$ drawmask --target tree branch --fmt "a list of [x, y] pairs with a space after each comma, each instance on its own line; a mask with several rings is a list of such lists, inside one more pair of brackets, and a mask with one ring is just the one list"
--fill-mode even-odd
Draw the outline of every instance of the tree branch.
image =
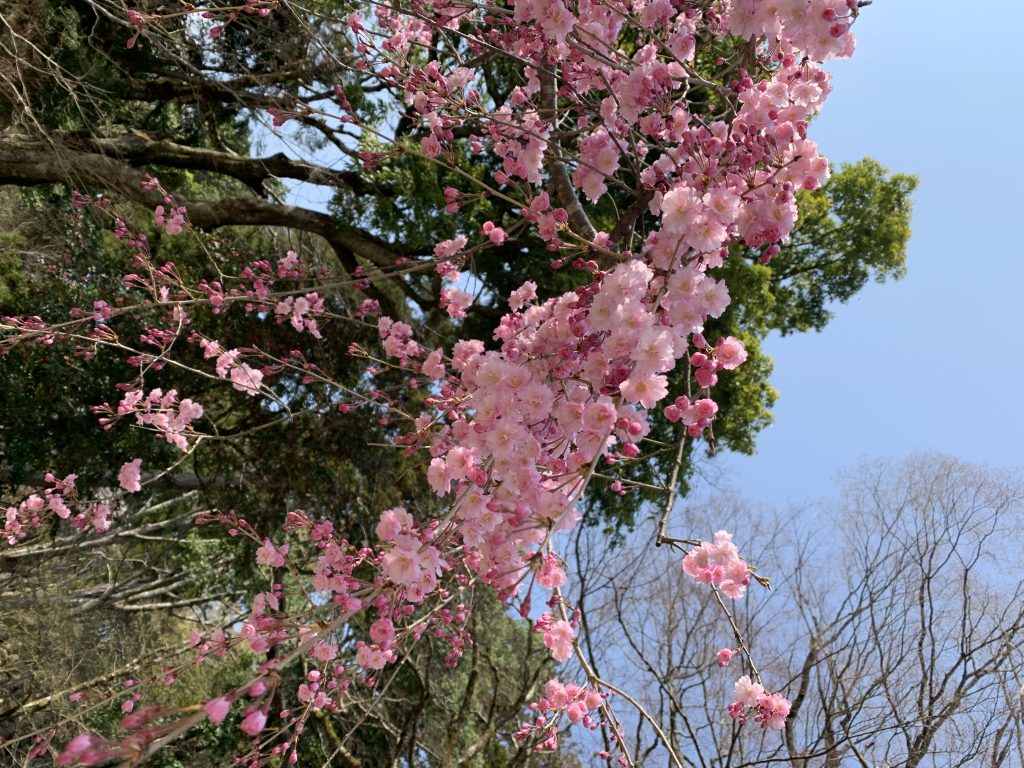
[[224, 174], [237, 179], [261, 194], [263, 182], [273, 178], [288, 178], [327, 186], [347, 188], [361, 194], [371, 193], [378, 194], [382, 191], [368, 185], [361, 173], [353, 171], [341, 171], [292, 159], [281, 153], [263, 158], [255, 158], [210, 149], [187, 146], [134, 130], [119, 137], [97, 137], [72, 133], [61, 133], [52, 136], [68, 146], [96, 154], [113, 157], [135, 167], [157, 164], [184, 169]]
[[[353, 274], [359, 265], [356, 256], [364, 258], [379, 268], [391, 268], [405, 251], [363, 231], [345, 224], [327, 214], [291, 205], [273, 203], [257, 198], [226, 198], [214, 201], [190, 200], [178, 196], [175, 203], [185, 206], [190, 224], [200, 229], [212, 229], [229, 225], [260, 225], [285, 227], [318, 235], [328, 242], [349, 274]], [[60, 183], [98, 186], [151, 209], [166, 202], [157, 190], [143, 188], [144, 174], [120, 161], [35, 137], [0, 135], [0, 182], [24, 186], [45, 183]], [[379, 301], [386, 310], [396, 311], [392, 301], [371, 286], [363, 292]]]
[[554, 70], [549, 67], [538, 70], [541, 87], [539, 115], [551, 124], [552, 133], [547, 145], [545, 157], [552, 184], [559, 202], [567, 212], [570, 227], [575, 234], [589, 242], [594, 240], [596, 233], [574, 190], [567, 168], [561, 158], [561, 147], [557, 138], [557, 92]]

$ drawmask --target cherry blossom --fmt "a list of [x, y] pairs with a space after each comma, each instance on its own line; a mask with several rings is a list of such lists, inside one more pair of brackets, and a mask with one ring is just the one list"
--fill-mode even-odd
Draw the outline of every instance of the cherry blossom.
[[138, 458], [124, 464], [119, 471], [118, 478], [119, 483], [124, 490], [130, 493], [141, 491], [141, 459]]

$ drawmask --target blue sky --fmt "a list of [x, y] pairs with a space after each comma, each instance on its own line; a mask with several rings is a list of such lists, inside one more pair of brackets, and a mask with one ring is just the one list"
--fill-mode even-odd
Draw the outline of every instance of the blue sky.
[[780, 393], [773, 426], [760, 435], [756, 457], [725, 455], [714, 460], [730, 486], [750, 498], [779, 503], [831, 494], [835, 473], [867, 456], [900, 456], [921, 450], [945, 452], [971, 462], [1024, 469], [1022, 383], [1024, 376], [1024, 263], [1020, 257], [1024, 220], [1024, 147], [1018, 79], [1024, 22], [1024, 2], [1003, 0], [983, 13], [971, 13], [963, 4], [949, 1], [876, 0], [856, 23], [857, 51], [852, 60], [830, 64], [835, 89], [809, 133], [833, 163], [873, 157], [892, 170], [918, 175], [907, 275], [901, 282], [869, 286], [848, 304], [836, 306], [834, 321], [822, 332], [770, 339], [765, 347], [776, 363], [773, 384]]

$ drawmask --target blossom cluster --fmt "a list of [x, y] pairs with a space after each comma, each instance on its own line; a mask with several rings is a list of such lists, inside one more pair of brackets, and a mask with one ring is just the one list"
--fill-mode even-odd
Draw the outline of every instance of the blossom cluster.
[[40, 529], [46, 516], [51, 514], [65, 520], [72, 514], [67, 502], [75, 498], [76, 494], [75, 483], [78, 475], [71, 474], [60, 480], [48, 472], [44, 480], [50, 487], [43, 490], [42, 494], [31, 494], [16, 506], [8, 506], [5, 511], [3, 535], [8, 544], [13, 546], [28, 537], [30, 531]]
[[275, 314], [283, 320], [287, 319], [295, 330], [299, 332], [306, 331], [316, 339], [322, 338], [317, 326], [315, 315], [324, 311], [323, 301], [315, 291], [302, 296], [295, 297], [289, 296], [280, 301], [275, 308]]
[[165, 392], [158, 387], [147, 393], [140, 389], [128, 389], [115, 409], [107, 403], [93, 407], [93, 412], [101, 415], [99, 421], [105, 429], [110, 429], [117, 419], [133, 415], [137, 424], [152, 430], [160, 437], [184, 452], [188, 449], [188, 437], [192, 430], [192, 422], [201, 418], [204, 413], [203, 407], [189, 398], [179, 398], [177, 390], [172, 389]]
[[[113, 512], [109, 500], [80, 500], [76, 485], [77, 475], [70, 474], [60, 480], [48, 471], [43, 480], [49, 487], [43, 489], [41, 493], [32, 493], [15, 506], [8, 506], [4, 511], [3, 539], [11, 546], [15, 546], [27, 539], [32, 531], [39, 531], [54, 517], [67, 521], [78, 532], [93, 531], [101, 534], [111, 529]], [[133, 472], [135, 468], [134, 461], [124, 464], [120, 473], [121, 486], [131, 493], [136, 478]]]
[[596, 729], [599, 725], [600, 718], [595, 716], [604, 704], [606, 695], [593, 688], [570, 683], [564, 683], [557, 678], [553, 678], [545, 683], [543, 696], [529, 707], [536, 713], [533, 722], [522, 726], [515, 736], [520, 740], [533, 739], [536, 750], [555, 751], [558, 747], [558, 737], [557, 728], [566, 721], [570, 724], [578, 724], [589, 729]]
[[763, 728], [782, 729], [790, 712], [791, 703], [779, 693], [768, 693], [761, 684], [753, 681], [745, 674], [735, 684], [736, 699], [728, 708], [730, 716], [740, 724], [744, 724], [749, 714], [753, 713], [755, 721]]
[[743, 597], [750, 582], [752, 573], [748, 564], [741, 556], [729, 533], [725, 531], [717, 531], [713, 543], [703, 542], [684, 557], [682, 564], [684, 572], [699, 582], [716, 586], [727, 596], [735, 600]]
[[556, 661], [563, 662], [567, 661], [572, 654], [574, 641], [576, 636], [574, 628], [569, 621], [562, 619], [555, 619], [549, 612], [545, 612], [535, 624], [534, 631], [543, 633], [543, 640], [545, 645], [549, 650]]

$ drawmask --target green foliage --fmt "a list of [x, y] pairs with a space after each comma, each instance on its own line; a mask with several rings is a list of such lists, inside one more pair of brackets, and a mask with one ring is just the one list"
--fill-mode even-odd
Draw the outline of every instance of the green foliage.
[[829, 181], [818, 190], [799, 192], [800, 216], [789, 243], [772, 262], [771, 292], [775, 300], [767, 323], [781, 334], [822, 329], [831, 317], [830, 304], [845, 302], [861, 290], [870, 279], [879, 282], [904, 277], [906, 248], [910, 236], [911, 194], [918, 184], [916, 177], [899, 173], [893, 174], [876, 161], [866, 158], [840, 168]]

